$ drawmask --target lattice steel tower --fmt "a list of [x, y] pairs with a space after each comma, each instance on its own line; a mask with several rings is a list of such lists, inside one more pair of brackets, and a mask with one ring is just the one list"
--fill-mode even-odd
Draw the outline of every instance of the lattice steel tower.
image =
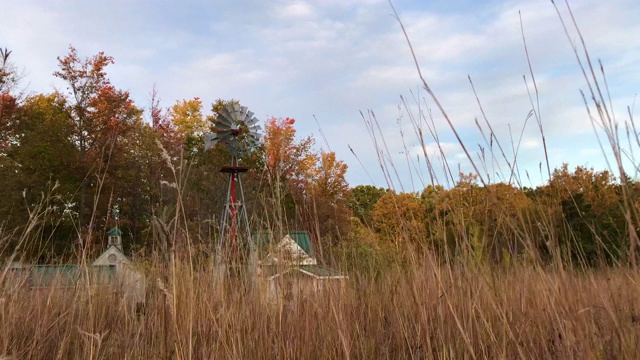
[[212, 132], [204, 134], [205, 144], [205, 151], [218, 144], [224, 146], [231, 156], [231, 166], [223, 166], [220, 171], [229, 175], [229, 182], [225, 206], [222, 213], [220, 225], [220, 232], [216, 252], [216, 266], [226, 267], [230, 270], [238, 270], [240, 266], [247, 265], [254, 254], [254, 245], [251, 239], [251, 234], [240, 174], [248, 171], [247, 167], [239, 166], [238, 159], [257, 146], [260, 139], [259, 132], [262, 128], [257, 124], [258, 119], [252, 116], [255, 114], [243, 106], [229, 104], [218, 112]]

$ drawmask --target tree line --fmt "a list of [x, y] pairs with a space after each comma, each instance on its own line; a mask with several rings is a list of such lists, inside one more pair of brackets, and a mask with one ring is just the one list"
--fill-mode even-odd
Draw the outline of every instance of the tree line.
[[[463, 258], [470, 261], [508, 264], [517, 261], [556, 262], [578, 266], [625, 265], [629, 262], [631, 233], [640, 229], [629, 226], [629, 221], [625, 218], [623, 185], [608, 171], [599, 171], [581, 166], [571, 170], [567, 163], [553, 171], [551, 179], [545, 184], [535, 188], [517, 187], [503, 183], [480, 185], [473, 174], [461, 175], [455, 186], [449, 189], [430, 185], [419, 193], [400, 193], [367, 185], [354, 187], [351, 192], [351, 207], [358, 219], [352, 232], [357, 238], [368, 232], [377, 239], [377, 247], [385, 246], [391, 253], [411, 244], [409, 251], [427, 248], [444, 259]], [[631, 222], [637, 223], [637, 210], [640, 205], [640, 183], [628, 178], [626, 195], [631, 198], [634, 210]]]
[[[162, 107], [155, 88], [150, 95], [150, 105], [145, 109], [131, 99], [130, 94], [111, 83], [106, 70], [115, 60], [102, 52], [82, 58], [72, 46], [67, 54], [58, 58], [58, 69], [52, 76], [62, 80], [65, 86], [48, 93], [25, 95], [19, 91], [20, 77], [7, 49], [0, 49], [0, 222], [3, 255], [16, 250], [31, 260], [52, 261], [102, 249], [105, 232], [115, 224], [111, 209], [119, 207], [119, 224], [124, 232], [128, 251], [143, 254], [158, 251], [166, 253], [188, 245], [209, 254], [217, 235], [229, 178], [217, 170], [230, 162], [230, 155], [220, 146], [204, 152], [203, 134], [211, 129], [220, 108], [238, 100], [220, 98], [206, 108], [199, 98], [177, 100], [171, 107]], [[459, 258], [505, 264], [518, 260], [543, 261], [558, 259], [563, 262], [588, 265], [619, 264], [628, 260], [630, 233], [638, 230], [629, 225], [622, 207], [624, 193], [638, 209], [640, 184], [628, 179], [629, 191], [623, 192], [620, 183], [611, 173], [582, 167], [571, 169], [566, 165], [554, 171], [548, 183], [531, 189], [503, 183], [480, 185], [473, 174], [462, 175], [451, 189], [432, 184], [419, 193], [401, 193], [368, 185], [350, 187], [345, 178], [347, 165], [331, 151], [316, 150], [314, 137], [297, 137], [294, 118], [274, 117], [264, 121], [263, 141], [240, 160], [250, 171], [243, 177], [244, 191], [253, 230], [309, 230], [320, 258], [340, 258], [352, 263], [396, 258], [428, 251], [447, 261]]]
[[[155, 88], [150, 95], [150, 106], [145, 110], [132, 100], [129, 93], [114, 86], [107, 76], [107, 67], [115, 62], [113, 58], [101, 52], [91, 57], [83, 57], [71, 46], [68, 54], [58, 58], [58, 70], [52, 75], [64, 81], [65, 87], [46, 94], [19, 94], [19, 77], [8, 50], [3, 50], [0, 77], [0, 173], [3, 185], [0, 189], [0, 226], [11, 241], [5, 242], [5, 250], [16, 248], [22, 232], [29, 230], [33, 241], [23, 250], [29, 257], [46, 261], [102, 247], [104, 233], [115, 223], [111, 211], [117, 205], [120, 213], [119, 223], [132, 251], [153, 251], [159, 238], [163, 242], [162, 230], [174, 226], [181, 229], [179, 236], [172, 234], [168, 247], [181, 247], [187, 238], [205, 249], [215, 235], [225, 200], [228, 178], [218, 172], [221, 166], [229, 164], [230, 156], [221, 146], [204, 152], [203, 133], [211, 129], [220, 108], [237, 100], [216, 100], [207, 113], [200, 98], [180, 100], [167, 108], [162, 107]], [[333, 218], [344, 216], [348, 185], [344, 177], [348, 166], [333, 153], [315, 150], [313, 137], [297, 139], [293, 118], [270, 118], [265, 122], [264, 141], [240, 161], [252, 170], [243, 178], [248, 208], [255, 227], [315, 228], [323, 236], [337, 236], [337, 231], [330, 221], [317, 226], [311, 222], [319, 216]], [[37, 218], [33, 216], [36, 210], [42, 210]]]

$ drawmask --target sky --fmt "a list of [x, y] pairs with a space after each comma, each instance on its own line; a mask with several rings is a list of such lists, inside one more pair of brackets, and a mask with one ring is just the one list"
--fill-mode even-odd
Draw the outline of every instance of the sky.
[[[116, 60], [106, 71], [115, 87], [128, 91], [139, 107], [148, 108], [154, 84], [164, 107], [169, 107], [179, 100], [200, 97], [207, 107], [217, 99], [237, 99], [263, 120], [273, 116], [295, 118], [298, 137], [315, 136], [317, 150], [333, 151], [350, 166], [346, 177], [351, 185], [367, 184], [417, 192], [432, 182], [424, 154], [434, 166], [435, 181], [448, 185], [441, 154], [445, 155], [453, 176], [474, 170], [449, 124], [424, 87], [401, 29], [388, 0], [204, 0], [200, 1], [136, 0], [94, 1], [72, 0], [22, 1], [0, 0], [0, 47], [11, 49], [13, 62], [25, 74], [21, 86], [28, 93], [50, 92], [64, 85], [51, 75], [57, 68], [57, 57], [66, 55], [71, 44], [84, 58], [102, 51]], [[509, 181], [510, 170], [496, 144], [500, 144], [512, 164], [516, 147], [521, 186], [535, 186], [548, 181], [541, 133], [535, 117], [528, 116], [535, 107], [544, 133], [551, 169], [565, 163], [604, 169], [608, 168], [579, 90], [589, 90], [552, 2], [548, 0], [396, 0], [392, 3], [405, 27], [424, 78], [439, 101], [486, 182]], [[635, 112], [635, 97], [640, 87], [640, 3], [636, 0], [571, 0], [570, 5], [594, 63], [600, 58], [605, 68], [613, 112], [621, 127]], [[538, 91], [537, 101], [523, 44], [522, 26]], [[570, 18], [563, 0], [556, 2], [569, 26]], [[487, 144], [490, 134], [484, 116], [498, 139]], [[471, 78], [483, 111], [477, 101], [469, 80]], [[570, 26], [570, 39], [580, 40]], [[413, 124], [423, 131], [422, 142]], [[438, 133], [436, 143], [429, 129]]]

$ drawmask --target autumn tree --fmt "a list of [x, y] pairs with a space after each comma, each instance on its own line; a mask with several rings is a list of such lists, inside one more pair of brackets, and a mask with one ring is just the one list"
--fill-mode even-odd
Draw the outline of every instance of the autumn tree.
[[[434, 223], [441, 222], [445, 227], [445, 232], [440, 231], [437, 235], [440, 239], [435, 241], [445, 241], [449, 251], [470, 256], [475, 261], [510, 262], [514, 257], [523, 253], [531, 238], [528, 234], [531, 223], [530, 215], [531, 201], [523, 191], [508, 184], [502, 183], [489, 184], [482, 186], [478, 185], [476, 176], [469, 174], [461, 174], [459, 180], [453, 188], [446, 190], [429, 187], [423, 192], [423, 197], [430, 210], [435, 205], [435, 218], [433, 211], [429, 210], [429, 222]], [[431, 228], [437, 228], [434, 224]]]
[[426, 221], [425, 223], [426, 210], [425, 206], [422, 202], [417, 194], [409, 193], [396, 193], [393, 191], [388, 191], [381, 197], [375, 205], [372, 212], [372, 218], [373, 226], [382, 241], [393, 243], [396, 247], [400, 247], [410, 244], [414, 245], [422, 243], [426, 238]]
[[522, 190], [505, 183], [486, 184], [478, 189], [480, 197], [480, 204], [472, 218], [472, 222], [480, 229], [481, 243], [476, 245], [476, 254], [482, 253], [481, 258], [487, 258], [494, 262], [511, 263], [512, 259], [523, 254], [529, 254], [528, 250], [532, 250], [528, 246], [536, 246], [531, 243], [533, 239], [529, 236], [532, 223], [530, 215], [532, 202]]
[[[130, 98], [128, 92], [116, 89], [110, 82], [106, 74], [106, 67], [114, 62], [113, 58], [101, 52], [91, 57], [81, 59], [75, 48], [71, 47], [68, 55], [58, 58], [59, 68], [53, 75], [65, 81], [66, 89], [57, 93], [66, 100], [67, 110], [73, 122], [73, 141], [78, 150], [78, 164], [85, 177], [81, 184], [79, 193], [78, 220], [81, 231], [96, 218], [96, 202], [88, 197], [90, 188], [94, 190], [94, 198], [98, 198], [112, 156], [116, 151], [119, 139], [124, 136], [134, 123], [140, 119], [141, 113]], [[92, 221], [86, 222], [89, 215]], [[90, 227], [87, 234], [92, 234]]]
[[566, 163], [561, 168], [555, 169], [547, 186], [543, 187], [538, 199], [550, 211], [550, 216], [554, 216], [556, 227], [552, 230], [558, 233], [558, 244], [567, 260], [572, 260], [579, 264], [597, 265], [602, 262], [612, 263], [621, 260], [626, 254], [626, 244], [628, 244], [628, 233], [625, 224], [620, 185], [615, 182], [615, 177], [608, 171], [597, 171], [581, 166], [576, 167], [574, 171], [570, 171]]
[[312, 171], [312, 176], [308, 186], [308, 190], [305, 202], [309, 208], [308, 214], [312, 214], [311, 218], [307, 219], [307, 227], [314, 223], [317, 235], [322, 237], [324, 241], [320, 245], [325, 247], [324, 251], [334, 245], [344, 236], [348, 233], [350, 213], [347, 204], [349, 193], [349, 186], [345, 178], [348, 167], [342, 160], [338, 160], [334, 152], [320, 152], [319, 161]]
[[[148, 171], [149, 184], [149, 200], [152, 207], [157, 207], [156, 211], [168, 201], [163, 195], [163, 187], [160, 182], [166, 182], [171, 180], [171, 174], [170, 167], [176, 163], [180, 157], [180, 149], [182, 149], [183, 139], [177, 128], [172, 122], [170, 109], [163, 109], [161, 105], [157, 90], [154, 86], [150, 95], [150, 104], [148, 112], [148, 121], [150, 127], [141, 127], [138, 135], [140, 144], [144, 144], [145, 154], [148, 163], [144, 169]], [[175, 199], [171, 199], [171, 202], [175, 202]]]
[[[67, 100], [68, 110], [74, 122], [73, 127], [73, 139], [79, 151], [79, 162], [82, 166], [82, 170], [88, 177], [91, 166], [87, 160], [87, 153], [93, 149], [93, 143], [92, 138], [96, 136], [95, 125], [91, 103], [97, 95], [101, 88], [110, 84], [105, 72], [106, 66], [113, 63], [113, 58], [108, 56], [101, 52], [91, 58], [81, 59], [75, 48], [70, 46], [68, 55], [64, 57], [58, 57], [60, 71], [54, 72], [54, 76], [66, 81], [66, 90], [58, 93]], [[81, 184], [78, 220], [81, 230], [85, 224], [88, 183], [86, 179]]]
[[263, 140], [264, 144], [265, 170], [270, 192], [269, 197], [270, 207], [275, 210], [274, 214], [278, 223], [286, 223], [288, 219], [295, 220], [297, 216], [296, 209], [303, 209], [302, 202], [299, 207], [295, 203], [302, 201], [307, 186], [312, 177], [312, 170], [316, 165], [318, 161], [317, 155], [311, 151], [314, 141], [312, 137], [308, 137], [296, 142], [295, 118], [271, 118], [266, 121]]
[[351, 189], [348, 203], [348, 207], [359, 220], [364, 224], [371, 224], [373, 208], [378, 201], [388, 190], [370, 185], [358, 185]]
[[312, 175], [312, 169], [318, 164], [318, 156], [311, 150], [315, 140], [310, 136], [304, 138], [299, 141], [295, 139], [296, 131], [294, 127], [295, 119], [291, 118], [271, 118], [266, 121], [264, 139], [264, 143], [267, 171], [272, 182], [284, 180], [293, 188], [303, 189], [305, 185], [310, 179]]
[[197, 96], [194, 99], [177, 101], [171, 108], [169, 114], [172, 123], [182, 138], [186, 154], [190, 156], [197, 152], [198, 147], [202, 148], [202, 136], [204, 132], [208, 130], [208, 126], [202, 111], [202, 102]]
[[[228, 174], [220, 172], [221, 167], [230, 165], [231, 153], [227, 147], [220, 143], [205, 151], [203, 137], [204, 132], [214, 130], [218, 113], [223, 107], [232, 104], [241, 105], [238, 100], [225, 100], [219, 99], [210, 105], [211, 113], [206, 113], [203, 109], [203, 105], [199, 99], [185, 100], [177, 102], [167, 113], [171, 125], [182, 140], [178, 148], [187, 150], [181, 155], [174, 159], [177, 171], [189, 174], [178, 181], [183, 185], [181, 193], [183, 203], [190, 205], [184, 215], [186, 222], [185, 226], [194, 233], [219, 234], [219, 217], [225, 205], [229, 179]], [[262, 178], [264, 167], [263, 147], [259, 145], [244, 149], [239, 161], [240, 165], [248, 167], [248, 172], [242, 175], [243, 190], [245, 197], [245, 204], [250, 216], [263, 213], [259, 193], [264, 190]], [[181, 157], [183, 166], [178, 167]], [[242, 133], [238, 139], [242, 140]]]
[[179, 149], [183, 139], [182, 139], [179, 131], [171, 119], [171, 109], [163, 109], [161, 105], [157, 90], [154, 86], [150, 95], [150, 104], [148, 112], [148, 120], [161, 145], [171, 158], [176, 159], [179, 155]]
[[346, 235], [349, 222], [350, 212], [347, 206], [349, 187], [345, 177], [347, 165], [336, 157], [334, 152], [317, 152], [313, 150], [314, 140], [311, 136], [296, 140], [295, 120], [291, 118], [271, 118], [266, 121], [264, 140], [265, 173], [268, 183], [270, 207], [280, 223], [292, 222], [292, 226], [299, 226], [314, 233], [320, 249], [327, 248], [341, 237]]
[[4, 181], [0, 193], [0, 213], [7, 210], [11, 211], [11, 217], [5, 211], [0, 217], [11, 220], [11, 227], [18, 227], [27, 224], [30, 209], [38, 203], [50, 208], [49, 216], [43, 223], [47, 224], [41, 231], [39, 241], [47, 238], [55, 227], [58, 236], [48, 245], [50, 250], [59, 253], [66, 249], [73, 225], [68, 216], [68, 211], [75, 201], [74, 196], [81, 180], [76, 167], [77, 150], [71, 140], [70, 119], [66, 110], [64, 100], [52, 93], [51, 95], [36, 95], [26, 98], [16, 112], [15, 116], [13, 144], [6, 154], [6, 162], [0, 169]]
[[15, 142], [14, 138], [15, 134], [14, 128], [15, 122], [15, 113], [18, 106], [17, 99], [8, 93], [0, 93], [0, 156], [4, 156], [13, 142]]
[[[27, 98], [20, 108], [17, 123], [16, 145], [7, 156], [19, 164], [19, 177], [28, 182], [35, 176], [39, 179], [35, 183], [52, 181], [70, 185], [68, 191], [72, 193], [79, 177], [74, 175], [74, 160], [78, 152], [71, 139], [71, 120], [66, 109], [65, 100], [54, 94], [48, 95], [37, 95]], [[37, 195], [45, 189], [41, 186], [37, 186], [33, 189]], [[26, 186], [27, 189], [32, 190], [31, 186]]]
[[[458, 253], [462, 250], [472, 250], [477, 258], [484, 256], [485, 243], [484, 238], [485, 230], [479, 218], [486, 207], [484, 196], [481, 188], [477, 182], [477, 176], [470, 174], [460, 174], [459, 179], [454, 187], [443, 192], [437, 192], [433, 188], [429, 197], [425, 193], [422, 199], [435, 201], [438, 220], [443, 222], [447, 232], [439, 235], [446, 239], [450, 250]], [[429, 201], [424, 202], [429, 205]]]

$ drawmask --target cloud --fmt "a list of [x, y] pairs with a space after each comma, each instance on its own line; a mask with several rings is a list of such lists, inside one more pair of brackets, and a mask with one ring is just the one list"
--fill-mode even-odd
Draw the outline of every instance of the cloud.
[[297, 1], [292, 3], [284, 5], [280, 8], [275, 8], [275, 16], [283, 20], [288, 20], [291, 18], [297, 19], [315, 17], [316, 13], [313, 7], [308, 3], [301, 1]]
[[[32, 91], [51, 91], [57, 56], [64, 55], [71, 43], [86, 57], [102, 50], [116, 58], [116, 64], [108, 68], [113, 84], [129, 91], [139, 106], [147, 106], [152, 85], [156, 82], [165, 107], [180, 99], [199, 96], [206, 103], [219, 98], [238, 98], [264, 119], [267, 115], [296, 117], [299, 135], [318, 134], [314, 114], [332, 147], [351, 166], [347, 177], [352, 184], [368, 182], [384, 183], [373, 144], [359, 112], [374, 111], [392, 158], [403, 162], [405, 148], [414, 149], [421, 143], [412, 130], [409, 112], [419, 117], [415, 96], [424, 115], [430, 110], [441, 142], [447, 146], [458, 143], [446, 120], [422, 88], [407, 44], [386, 0], [326, 0], [260, 1], [252, 0], [244, 2], [193, 2], [160, 5], [146, 1], [112, 3], [104, 1], [88, 2], [9, 2], [3, 5], [4, 21], [0, 44], [13, 50], [14, 62], [27, 71], [27, 83]], [[509, 160], [513, 157], [511, 142], [523, 136], [518, 158], [523, 168], [535, 171], [543, 159], [542, 138], [535, 118], [528, 115], [537, 104], [520, 33], [520, 13], [539, 94], [540, 115], [551, 161], [593, 161], [592, 156], [580, 151], [597, 143], [579, 91], [587, 88], [552, 4], [520, 0], [476, 2], [434, 2], [408, 1], [395, 4], [409, 35], [423, 74], [475, 160], [480, 147], [489, 148], [475, 122], [479, 122], [486, 137], [490, 134], [468, 79], [470, 74], [486, 116]], [[594, 61], [600, 58], [604, 64], [614, 107], [620, 122], [634, 98], [640, 78], [640, 5], [630, 0], [595, 1], [587, 0], [570, 2]], [[448, 157], [470, 170], [470, 165], [455, 147], [447, 148]], [[424, 163], [421, 167], [399, 166], [400, 177], [418, 171], [426, 175]], [[401, 105], [401, 94], [412, 104], [410, 110]], [[350, 153], [347, 143], [356, 151], [363, 165]], [[533, 103], [530, 99], [522, 76], [526, 77]], [[435, 140], [427, 136], [430, 152]], [[571, 39], [579, 39], [571, 29]], [[564, 15], [567, 10], [558, 2]]]

